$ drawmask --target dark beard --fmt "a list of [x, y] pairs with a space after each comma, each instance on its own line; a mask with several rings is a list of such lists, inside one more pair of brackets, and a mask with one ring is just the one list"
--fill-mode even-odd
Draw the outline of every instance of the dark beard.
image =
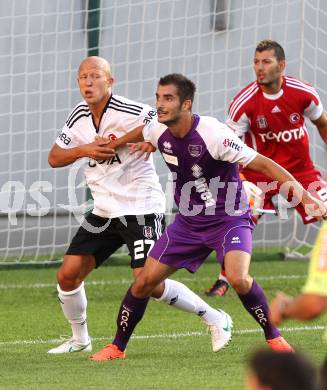
[[168, 127], [171, 127], [177, 124], [178, 122], [179, 118], [175, 118], [177, 119], [167, 120], [169, 121], [160, 122], [162, 123]]
[[274, 83], [269, 81], [267, 82], [263, 82], [257, 81], [259, 85], [264, 85], [268, 87], [271, 87]]
[[163, 122], [160, 123], [162, 123], [168, 127], [171, 127], [175, 125], [179, 122], [181, 116], [180, 109], [181, 111], [181, 107], [180, 105], [179, 110], [176, 114], [174, 118]]

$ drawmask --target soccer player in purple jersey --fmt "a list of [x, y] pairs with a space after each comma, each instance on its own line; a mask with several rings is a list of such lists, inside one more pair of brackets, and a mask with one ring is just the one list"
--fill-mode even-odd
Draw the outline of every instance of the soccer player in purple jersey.
[[[175, 175], [175, 200], [179, 210], [174, 222], [168, 227], [149, 253], [145, 266], [128, 291], [122, 303], [117, 320], [117, 331], [113, 342], [90, 358], [95, 361], [110, 360], [125, 357], [125, 349], [135, 327], [142, 318], [152, 291], [160, 283], [179, 269], [184, 268], [193, 273], [200, 267], [210, 253], [215, 250], [219, 263], [224, 262], [228, 279], [238, 295], [244, 307], [263, 329], [268, 345], [275, 350], [289, 352], [294, 351], [274, 325], [270, 322], [268, 304], [262, 288], [249, 274], [252, 245], [252, 233], [253, 227], [248, 204], [238, 172], [238, 164], [245, 165], [254, 170], [263, 172], [281, 185], [285, 184], [311, 213], [320, 216], [326, 213], [326, 208], [320, 201], [315, 199], [285, 170], [277, 164], [247, 146], [225, 125], [219, 122], [214, 118], [195, 115], [191, 112], [195, 89], [194, 82], [179, 74], [171, 74], [159, 79], [156, 95], [156, 104], [158, 115], [158, 123], [155, 117], [144, 129], [144, 139], [149, 142], [137, 143], [133, 149], [148, 153], [158, 147], [168, 167]], [[226, 331], [231, 326], [227, 320]]]

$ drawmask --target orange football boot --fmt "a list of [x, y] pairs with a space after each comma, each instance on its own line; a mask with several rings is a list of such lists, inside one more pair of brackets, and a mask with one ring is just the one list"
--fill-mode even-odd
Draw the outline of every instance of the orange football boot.
[[108, 344], [108, 345], [98, 352], [97, 352], [90, 357], [90, 360], [95, 361], [102, 361], [118, 359], [124, 359], [125, 357], [125, 352], [121, 351], [116, 345], [112, 344]]
[[291, 346], [282, 336], [279, 336], [275, 338], [267, 341], [268, 346], [273, 350], [277, 352], [295, 353], [293, 352], [295, 352], [293, 348]]

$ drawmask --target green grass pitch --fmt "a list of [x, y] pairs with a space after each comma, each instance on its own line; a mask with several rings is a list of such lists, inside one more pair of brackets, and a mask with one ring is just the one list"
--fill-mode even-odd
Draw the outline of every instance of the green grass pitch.
[[[57, 300], [55, 284], [55, 268], [42, 269], [30, 269], [0, 270], [0, 288], [1, 292], [0, 307], [0, 389], [180, 389], [242, 389], [247, 357], [254, 349], [265, 345], [263, 335], [258, 326], [243, 308], [235, 293], [231, 290], [225, 298], [206, 298], [210, 304], [228, 311], [234, 320], [234, 333], [230, 346], [215, 354], [211, 352], [210, 336], [206, 335], [204, 325], [198, 317], [175, 309], [164, 304], [151, 301], [145, 315], [128, 347], [126, 360], [98, 363], [89, 361], [87, 353], [55, 356], [46, 354], [47, 350], [54, 346], [61, 335], [70, 335], [70, 329], [63, 317]], [[128, 260], [120, 260], [97, 270], [89, 277], [86, 286], [88, 301], [88, 327], [93, 340], [93, 351], [98, 350], [109, 342], [114, 334], [116, 315], [122, 298], [131, 281], [131, 274]], [[270, 299], [279, 289], [291, 294], [297, 294], [304, 282], [308, 264], [304, 262], [269, 261], [252, 262], [251, 272], [262, 285]], [[283, 326], [283, 335], [298, 349], [304, 352], [319, 365], [327, 353], [322, 340], [326, 317], [320, 319], [306, 324], [290, 321]], [[219, 269], [211, 259], [194, 275], [179, 270], [174, 277], [183, 282], [203, 297], [203, 292], [215, 278]]]

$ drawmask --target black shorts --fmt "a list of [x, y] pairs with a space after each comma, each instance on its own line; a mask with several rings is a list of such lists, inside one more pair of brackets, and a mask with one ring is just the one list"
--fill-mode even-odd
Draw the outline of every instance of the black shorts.
[[163, 214], [151, 214], [136, 216], [126, 216], [110, 219], [100, 217], [91, 213], [87, 216], [74, 237], [66, 253], [68, 255], [95, 255], [96, 267], [98, 267], [109, 257], [125, 243], [128, 247], [131, 258], [131, 268], [139, 268], [144, 266], [148, 251], [152, 248], [155, 242], [161, 235], [165, 228], [165, 219]]

